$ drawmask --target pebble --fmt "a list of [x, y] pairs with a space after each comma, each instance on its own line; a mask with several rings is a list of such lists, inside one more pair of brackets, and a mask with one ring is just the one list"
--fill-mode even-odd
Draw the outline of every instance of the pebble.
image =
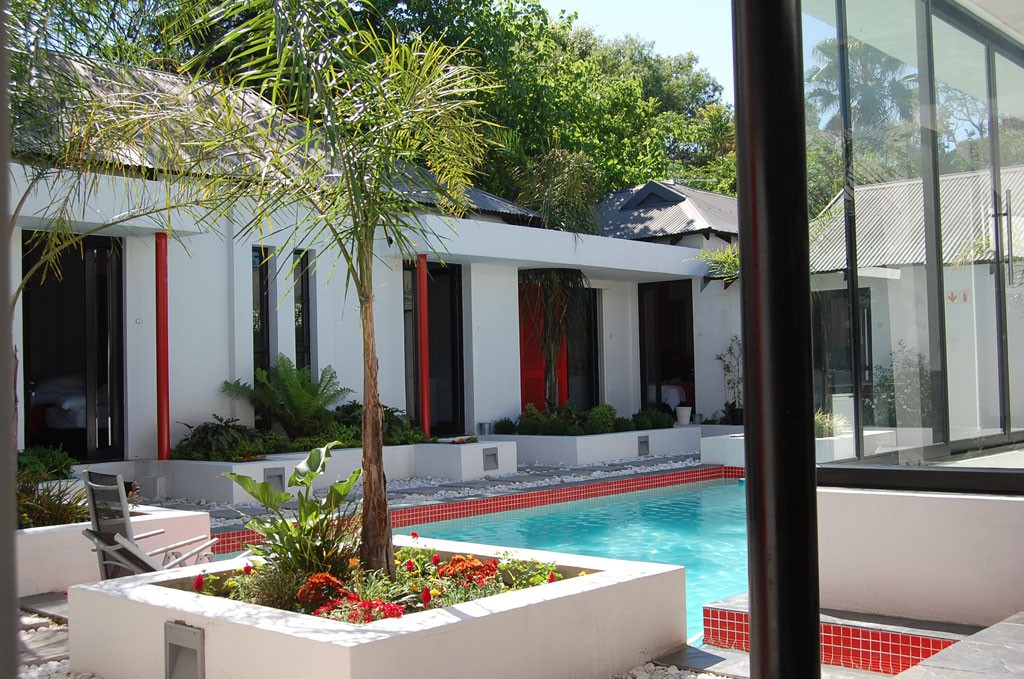
[[91, 673], [77, 673], [70, 670], [70, 660], [48, 662], [42, 665], [21, 665], [18, 670], [18, 679], [101, 679]]
[[628, 672], [623, 674], [616, 675], [611, 679], [729, 679], [729, 678], [709, 673], [697, 673], [686, 670], [681, 670], [675, 666], [657, 666], [652, 663], [648, 663], [642, 666], [634, 668]]

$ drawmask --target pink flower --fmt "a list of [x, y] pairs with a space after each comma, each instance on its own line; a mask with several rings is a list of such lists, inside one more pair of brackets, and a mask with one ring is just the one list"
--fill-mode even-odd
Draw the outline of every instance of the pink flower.
[[435, 553], [432, 557], [432, 563], [435, 567], [436, 566], [440, 564], [441, 560], [440, 556], [436, 554]]
[[418, 532], [414, 531], [411, 532], [411, 537], [414, 539], [418, 539], [419, 537], [419, 536]]
[[424, 606], [428, 606], [432, 598], [431, 592], [429, 588], [424, 588], [421, 595], [421, 600]]
[[254, 569], [252, 565], [251, 564], [247, 562], [243, 568], [243, 571], [245, 575], [251, 575]]
[[416, 567], [415, 563], [411, 558], [405, 562], [405, 568], [407, 572], [411, 572], [415, 571]]
[[195, 577], [193, 584], [193, 588], [196, 593], [202, 593], [204, 588], [205, 582], [204, 575], [201, 573]]
[[548, 580], [549, 583], [552, 583], [556, 581], [556, 573], [553, 571], [549, 573]]

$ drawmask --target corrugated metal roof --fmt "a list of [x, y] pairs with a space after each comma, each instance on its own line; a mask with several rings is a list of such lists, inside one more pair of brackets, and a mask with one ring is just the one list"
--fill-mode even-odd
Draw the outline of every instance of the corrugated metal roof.
[[[889, 267], [925, 263], [925, 232], [923, 184], [917, 179], [855, 187], [854, 195], [858, 267]], [[949, 264], [992, 260], [994, 256], [993, 234], [994, 230], [991, 173], [987, 170], [942, 175], [939, 181], [940, 212], [943, 262]], [[846, 253], [843, 211], [835, 210], [829, 214], [820, 232], [811, 242], [811, 271], [818, 272], [841, 270], [846, 267]], [[1001, 176], [1002, 187], [1024, 207], [1024, 166], [1003, 168]]]
[[[152, 105], [189, 107], [201, 113], [204, 103], [211, 99], [227, 102], [238, 117], [255, 130], [266, 129], [271, 125], [281, 132], [279, 138], [282, 145], [296, 144], [289, 154], [297, 165], [316, 162], [323, 157], [316, 145], [301, 143], [307, 131], [304, 123], [284, 116], [268, 102], [252, 91], [226, 87], [212, 82], [195, 82], [174, 74], [142, 68], [127, 68], [103, 62], [50, 52], [43, 60], [45, 72], [42, 77], [50, 80], [55, 93], [71, 86], [99, 100], [113, 102], [127, 93]], [[107, 150], [102, 160], [121, 166], [160, 171], [168, 156], [164, 144], [174, 148], [179, 160], [184, 147], [178, 138], [164, 141], [156, 137], [148, 136], [126, 144], [115, 152]], [[475, 212], [498, 215], [515, 223], [532, 223], [540, 219], [539, 214], [475, 187], [470, 187], [466, 194]], [[15, 153], [47, 154], [52, 121], [47, 121], [45, 125], [15, 124], [12, 142]], [[190, 159], [199, 162], [194, 169], [212, 173], [237, 170], [242, 160], [229, 147], [217, 146], [217, 155]], [[410, 173], [401, 173], [405, 176], [394, 183], [395, 188], [410, 193], [415, 201], [424, 205], [437, 206], [436, 195], [425, 189], [414, 189], [415, 180]], [[167, 134], [200, 136], [194, 129], [167, 129]], [[47, 111], [33, 113], [37, 120], [46, 120]], [[199, 142], [194, 146], [196, 153], [204, 153], [205, 146]], [[207, 106], [216, 115], [216, 107]]]
[[736, 201], [733, 197], [700, 190], [671, 181], [653, 181], [645, 184], [614, 192], [599, 204], [597, 210], [597, 223], [600, 233], [605, 236], [635, 240], [685, 234], [713, 232], [732, 235], [738, 234], [738, 225]]

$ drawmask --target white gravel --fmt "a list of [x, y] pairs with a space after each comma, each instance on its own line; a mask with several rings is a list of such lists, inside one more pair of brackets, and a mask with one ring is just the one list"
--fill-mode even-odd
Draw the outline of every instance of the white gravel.
[[[548, 468], [544, 470], [545, 477], [532, 480], [502, 482], [502, 477], [486, 477], [482, 480], [492, 482], [484, 488], [477, 486], [456, 487], [440, 489], [432, 492], [404, 494], [392, 497], [390, 503], [396, 507], [420, 505], [480, 496], [485, 493], [489, 495], [512, 494], [561, 484], [597, 480], [608, 477], [669, 471], [699, 466], [699, 460], [695, 458], [672, 459], [660, 464], [641, 466], [629, 465], [637, 459], [630, 457], [590, 467], [559, 467], [554, 476]], [[249, 521], [248, 511], [259, 509], [260, 505], [254, 502], [233, 504], [175, 499], [142, 499], [143, 504], [170, 507], [196, 505], [209, 512], [220, 510], [234, 510], [240, 513], [236, 516], [226, 518], [211, 516], [211, 528], [219, 528], [233, 526], [242, 526]], [[407, 479], [388, 480], [387, 485], [389, 492], [426, 488], [434, 488], [453, 483], [451, 479], [415, 477]], [[352, 497], [356, 499], [361, 496], [361, 478], [354, 488]], [[604, 467], [609, 464], [626, 465], [623, 469], [609, 470]], [[528, 466], [516, 474], [528, 473]]]
[[659, 666], [652, 663], [648, 663], [642, 666], [637, 667], [624, 674], [615, 675], [612, 679], [728, 679], [720, 675], [705, 673], [697, 673], [674, 666]]
[[20, 665], [18, 672], [18, 679], [101, 679], [92, 673], [79, 673], [71, 672], [69, 660], [47, 662], [45, 665]]

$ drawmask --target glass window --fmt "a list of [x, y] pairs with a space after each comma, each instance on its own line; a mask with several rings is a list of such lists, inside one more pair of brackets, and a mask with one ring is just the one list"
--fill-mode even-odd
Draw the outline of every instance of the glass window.
[[268, 370], [270, 363], [270, 262], [271, 252], [268, 248], [254, 247], [252, 251], [252, 323], [254, 358], [254, 369]]
[[293, 271], [294, 275], [293, 287], [296, 363], [297, 368], [311, 367], [311, 319], [312, 321], [310, 286], [311, 271], [310, 271], [312, 255], [308, 250], [294, 251]]

